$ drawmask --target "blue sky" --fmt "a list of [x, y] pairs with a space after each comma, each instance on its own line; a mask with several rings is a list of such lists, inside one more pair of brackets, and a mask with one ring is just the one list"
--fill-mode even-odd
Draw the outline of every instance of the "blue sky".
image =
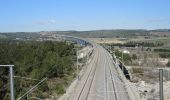
[[170, 0], [0, 0], [0, 32], [35, 31], [55, 31], [60, 30], [58, 31], [65, 30], [87, 30], [110, 29], [151, 29], [170, 28]]

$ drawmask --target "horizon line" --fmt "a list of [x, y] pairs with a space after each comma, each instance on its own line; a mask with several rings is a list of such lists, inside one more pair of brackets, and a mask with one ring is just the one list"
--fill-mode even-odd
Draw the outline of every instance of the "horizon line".
[[99, 31], [112, 30], [143, 30], [147, 31], [158, 30], [170, 30], [170, 28], [161, 28], [149, 29], [145, 29], [143, 28], [139, 29], [141, 28], [137, 29], [133, 28], [135, 29], [128, 28], [130, 29], [126, 28], [118, 28], [116, 29], [101, 29], [87, 30], [48, 30], [34, 31], [12, 31], [14, 32], [10, 31], [0, 32], [1, 33], [18, 33], [16, 32], [20, 33], [25, 32], [25, 33], [38, 32], [36, 33], [41, 32], [64, 32], [73, 31], [80, 32], [93, 31]]

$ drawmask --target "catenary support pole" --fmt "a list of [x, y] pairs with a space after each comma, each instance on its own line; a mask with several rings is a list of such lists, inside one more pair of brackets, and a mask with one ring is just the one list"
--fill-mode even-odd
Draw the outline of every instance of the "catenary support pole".
[[165, 99], [163, 97], [163, 69], [159, 69], [159, 88], [160, 96], [160, 100], [161, 100]]
[[122, 47], [122, 71], [124, 74], [124, 57], [123, 53], [124, 51]]
[[9, 68], [9, 75], [10, 79], [9, 77], [10, 81], [9, 79], [10, 83], [10, 96], [11, 100], [15, 100], [14, 91], [14, 82], [13, 77], [14, 77], [13, 73], [13, 69], [14, 65], [0, 65], [0, 67], [5, 67]]
[[10, 90], [11, 96], [11, 100], [14, 100], [14, 86], [13, 73], [13, 66], [9, 66], [10, 76]]
[[77, 61], [77, 80], [79, 80], [79, 69], [78, 66], [79, 68], [78, 63], [78, 48], [76, 49]]

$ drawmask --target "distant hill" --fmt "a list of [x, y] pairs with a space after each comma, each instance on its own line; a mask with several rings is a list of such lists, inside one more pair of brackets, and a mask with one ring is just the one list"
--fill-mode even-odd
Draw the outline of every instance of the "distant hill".
[[[36, 39], [42, 35], [38, 34], [36, 33], [38, 32], [10, 32], [6, 33], [0, 33], [0, 39], [4, 39], [5, 38], [6, 39], [23, 39], [21, 40], [25, 39], [23, 40], [28, 39]], [[2, 38], [2, 37], [3, 37], [3, 38]]]
[[151, 30], [150, 33], [151, 35], [165, 37], [170, 37], [170, 29], [158, 29], [156, 30]]
[[7, 33], [0, 33], [1, 38], [4, 37], [12, 39], [19, 38], [30, 39], [28, 38], [32, 39], [36, 39], [36, 38], [48, 35], [56, 34], [61, 35], [67, 35], [80, 37], [89, 38], [101, 38], [116, 37], [127, 38], [131, 38], [131, 37], [133, 38], [139, 36], [161, 36], [165, 37], [170, 36], [170, 29], [165, 29], [149, 30], [144, 30], [140, 29], [136, 30], [131, 29], [133, 30], [122, 29], [118, 29], [116, 30], [100, 30], [84, 31], [71, 31], [73, 30], [69, 31], [49, 31], [33, 32], [23, 32]]
[[149, 35], [149, 31], [145, 30], [126, 30], [120, 29], [122, 30], [102, 30], [86, 31], [54, 31], [51, 33], [62, 35], [67, 35], [76, 36], [88, 38], [98, 38], [113, 37], [130, 37], [141, 36], [145, 36]]
[[170, 29], [158, 29], [154, 30], [150, 30], [150, 31], [155, 32], [170, 32]]

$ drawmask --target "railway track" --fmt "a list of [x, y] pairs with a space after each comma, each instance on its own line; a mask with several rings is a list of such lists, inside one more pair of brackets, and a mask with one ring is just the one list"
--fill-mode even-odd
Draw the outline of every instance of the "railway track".
[[[106, 85], [105, 92], [105, 99], [103, 100], [118, 100], [116, 92], [116, 88], [113, 76], [113, 72], [112, 71], [110, 63], [109, 65], [109, 60], [107, 56], [106, 57], [105, 62], [106, 60], [105, 65], [106, 63], [105, 70], [105, 87]], [[111, 84], [110, 88], [109, 86]], [[110, 84], [108, 83], [110, 82]], [[113, 97], [114, 95], [114, 99]]]
[[[113, 92], [112, 92], [115, 98], [114, 100], [119, 100], [117, 99], [116, 88], [115, 83], [113, 77], [113, 73], [111, 69], [111, 67], [112, 66], [108, 65], [109, 66], [109, 70], [110, 74], [111, 78], [110, 76], [112, 84]], [[108, 61], [107, 60], [107, 62], [108, 62]]]
[[108, 92], [108, 88], [107, 75], [107, 70], [105, 65], [104, 72], [105, 83], [104, 81], [105, 90], [104, 93], [105, 97], [104, 95], [104, 100], [108, 100], [108, 96], [109, 98], [108, 94], [107, 90]]
[[99, 46], [96, 46], [94, 56], [91, 57], [93, 57], [85, 71], [85, 72], [80, 80], [79, 80], [77, 85], [74, 91], [71, 95], [73, 95], [68, 99], [71, 100], [129, 100], [126, 91], [124, 87], [124, 85], [118, 83], [121, 83], [121, 79], [120, 81], [117, 71], [116, 73], [116, 68], [114, 68], [114, 62], [113, 64], [111, 57], [110, 59], [109, 53]]
[[93, 82], [93, 80], [95, 76], [97, 66], [98, 62], [97, 64], [99, 57], [99, 53], [100, 52], [96, 51], [97, 53], [97, 55], [96, 60], [94, 57], [95, 60], [91, 68], [89, 73], [88, 74], [87, 78], [86, 78], [82, 88], [81, 88], [80, 92], [75, 100], [82, 100], [82, 96], [86, 97], [85, 98], [85, 100], [87, 100], [88, 96], [89, 95], [91, 86]]

